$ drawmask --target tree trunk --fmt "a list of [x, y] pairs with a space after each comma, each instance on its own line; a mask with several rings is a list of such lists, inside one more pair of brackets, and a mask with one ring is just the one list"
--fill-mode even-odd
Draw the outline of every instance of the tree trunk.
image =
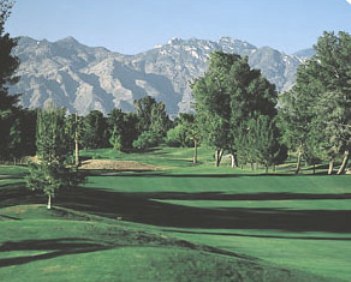
[[219, 155], [219, 165], [220, 165], [223, 155], [224, 151], [225, 150], [221, 149]]
[[339, 175], [344, 174], [346, 169], [347, 164], [349, 159], [349, 154], [350, 154], [349, 150], [345, 150], [344, 155], [344, 157], [341, 165], [337, 173]]
[[52, 206], [51, 200], [52, 202], [52, 197], [50, 193], [48, 196], [48, 200], [47, 209], [50, 210]]
[[78, 128], [78, 114], [76, 114], [76, 123], [75, 140], [75, 164], [77, 168], [79, 165], [79, 145]]
[[273, 163], [273, 170], [274, 174], [276, 170], [276, 165], [277, 164]]
[[268, 170], [269, 168], [267, 164], [265, 167], [265, 173], [268, 174]]
[[334, 166], [334, 159], [331, 159], [329, 163], [328, 175], [332, 175], [333, 174]]
[[298, 152], [297, 159], [297, 163], [296, 167], [295, 174], [299, 174], [301, 167], [301, 154], [302, 156], [300, 149]]
[[313, 163], [313, 174], [317, 173], [316, 172], [316, 165], [317, 164]]
[[193, 160], [193, 164], [197, 164], [198, 161], [197, 160], [198, 151], [197, 140], [194, 140], [194, 151]]
[[239, 166], [238, 165], [237, 159], [234, 153], [232, 153], [231, 155], [230, 153], [231, 161], [231, 168], [235, 168]]
[[223, 153], [223, 149], [217, 149], [215, 152], [215, 166], [218, 167], [220, 166], [220, 164], [222, 157]]

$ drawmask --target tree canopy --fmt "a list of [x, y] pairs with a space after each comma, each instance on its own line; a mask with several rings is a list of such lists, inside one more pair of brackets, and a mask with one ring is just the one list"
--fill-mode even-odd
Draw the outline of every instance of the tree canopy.
[[260, 71], [251, 69], [248, 63], [248, 59], [235, 54], [228, 54], [221, 52], [216, 52], [211, 54], [208, 71], [202, 77], [198, 79], [192, 84], [192, 88], [196, 101], [196, 111], [203, 140], [209, 145], [215, 147], [216, 165], [219, 165], [223, 150], [228, 150], [233, 156], [237, 154], [238, 149], [235, 145], [239, 127], [246, 121], [252, 119], [256, 119], [261, 115], [267, 116], [272, 119], [276, 114], [276, 110], [277, 94], [275, 90], [275, 86], [270, 83], [262, 76]]
[[308, 62], [300, 66], [298, 70], [296, 83], [292, 90], [285, 94], [282, 100], [281, 119], [281, 127], [284, 133], [283, 137], [286, 144], [291, 148], [297, 151], [299, 156], [303, 154], [307, 160], [325, 159], [329, 159], [330, 164], [329, 173], [333, 172], [334, 161], [338, 158], [342, 157], [342, 164], [338, 172], [340, 174], [344, 172], [348, 161], [351, 141], [351, 36], [345, 32], [340, 32], [336, 34], [332, 32], [325, 32], [319, 39], [316, 45], [314, 46], [316, 53]]

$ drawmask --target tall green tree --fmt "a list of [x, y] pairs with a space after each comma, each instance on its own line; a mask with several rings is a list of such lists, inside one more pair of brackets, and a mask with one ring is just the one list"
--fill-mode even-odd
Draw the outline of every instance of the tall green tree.
[[254, 147], [257, 153], [257, 161], [262, 164], [265, 168], [267, 173], [270, 166], [274, 165], [280, 152], [281, 146], [279, 142], [279, 131], [275, 124], [276, 123], [267, 116], [261, 115], [257, 117], [257, 118], [253, 124], [253, 128], [252, 128], [254, 140]]
[[81, 141], [84, 148], [91, 149], [95, 149], [109, 146], [108, 135], [108, 125], [106, 119], [101, 112], [97, 110], [93, 110], [86, 116], [83, 119], [81, 131]]
[[329, 174], [333, 173], [334, 162], [341, 157], [341, 165], [338, 171], [338, 175], [344, 173], [349, 158], [351, 142], [351, 56], [351, 36], [347, 33], [341, 32], [337, 35], [332, 32], [325, 32], [319, 39], [315, 46], [316, 54], [310, 61], [300, 67], [298, 71], [296, 84], [291, 91], [287, 93], [287, 97], [282, 104], [282, 121], [285, 141], [298, 152], [298, 156], [306, 155], [310, 158], [320, 158], [329, 160]]
[[[9, 153], [8, 148], [11, 142], [13, 146], [16, 143], [18, 143], [18, 135], [14, 135], [14, 131], [13, 122], [17, 123], [15, 126], [19, 127], [18, 121], [14, 116], [14, 112], [17, 108], [16, 105], [18, 101], [18, 95], [10, 95], [8, 90], [9, 86], [15, 84], [20, 79], [15, 73], [19, 65], [19, 59], [15, 56], [14, 56], [12, 51], [17, 44], [17, 40], [11, 38], [9, 34], [5, 32], [4, 25], [9, 16], [13, 5], [13, 1], [7, 0], [1, 0], [0, 3], [0, 137], [0, 158], [9, 158]], [[17, 140], [11, 140], [12, 137], [17, 139]]]
[[134, 147], [140, 150], [145, 150], [151, 147], [159, 145], [163, 140], [168, 130], [171, 126], [171, 122], [167, 114], [165, 104], [162, 102], [157, 102], [153, 97], [147, 96], [136, 101], [135, 102], [136, 112], [138, 119], [138, 130], [140, 134], [137, 140], [133, 141], [133, 147]]
[[316, 55], [312, 60], [315, 65], [317, 65], [316, 72], [312, 74], [315, 79], [319, 79], [324, 87], [324, 91], [317, 109], [317, 114], [321, 123], [324, 124], [324, 131], [326, 139], [331, 146], [333, 151], [338, 153], [341, 158], [341, 165], [337, 173], [344, 174], [349, 158], [351, 146], [351, 53], [351, 35], [345, 32], [339, 32], [337, 36], [334, 32], [326, 32], [319, 39], [315, 47], [316, 51]]
[[228, 54], [221, 52], [215, 52], [211, 54], [208, 71], [200, 78], [195, 81], [192, 85], [192, 89], [195, 96], [197, 117], [204, 142], [215, 148], [215, 165], [219, 166], [224, 149], [232, 154], [233, 163], [237, 163], [236, 160], [237, 149], [235, 146], [235, 139], [240, 138], [237, 134], [237, 130], [242, 123], [259, 115], [266, 115], [272, 118], [276, 115], [277, 94], [274, 86], [265, 79], [258, 70], [251, 69], [248, 64], [248, 59], [234, 54]]

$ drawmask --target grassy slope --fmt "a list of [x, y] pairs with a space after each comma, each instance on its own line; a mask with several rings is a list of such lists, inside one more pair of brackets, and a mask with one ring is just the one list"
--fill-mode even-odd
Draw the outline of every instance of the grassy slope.
[[117, 222], [86, 215], [65, 209], [57, 208], [48, 212], [43, 205], [21, 205], [7, 208], [0, 210], [4, 214], [15, 216], [19, 220], [9, 220], [1, 222], [0, 237], [0, 276], [3, 281], [23, 281], [24, 277], [29, 281], [217, 281], [236, 281], [242, 279], [246, 281], [309, 281], [320, 280], [319, 277], [303, 273], [281, 269], [267, 264], [263, 264], [251, 258], [238, 256], [233, 252], [225, 252], [209, 247], [193, 244], [145, 230], [132, 224]]
[[[168, 228], [172, 226], [171, 234], [194, 242], [207, 244], [232, 251], [237, 251], [288, 267], [309, 271], [333, 279], [339, 278], [347, 281], [351, 274], [349, 267], [351, 248], [351, 229], [348, 222], [351, 216], [351, 190], [349, 177], [307, 176], [300, 177], [264, 176], [245, 176], [233, 177], [215, 176], [211, 177], [191, 176], [180, 177], [171, 175], [162, 177], [150, 176], [91, 177], [86, 187], [98, 187], [117, 192], [124, 200], [120, 202], [117, 212], [129, 220], [141, 222]], [[130, 206], [135, 205], [134, 213], [124, 208], [124, 201]]]
[[[234, 254], [238, 253], [264, 259], [268, 265], [255, 265], [256, 272], [250, 267], [252, 261], [247, 265], [234, 256], [224, 256], [217, 253], [171, 244], [162, 239], [157, 247], [144, 241], [138, 243], [137, 236], [131, 235], [127, 241], [116, 243], [118, 247], [59, 256], [51, 259], [36, 260], [23, 264], [0, 268], [0, 277], [8, 278], [19, 270], [28, 277], [33, 277], [35, 269], [41, 269], [40, 279], [57, 277], [81, 279], [89, 277], [92, 281], [101, 280], [111, 280], [118, 275], [122, 281], [154, 280], [179, 281], [185, 277], [200, 281], [210, 281], [224, 279], [226, 273], [233, 278], [243, 269], [249, 269], [252, 276], [244, 276], [250, 281], [262, 276], [262, 270], [266, 271], [266, 281], [273, 281], [276, 274], [276, 281], [286, 280], [289, 275], [296, 275], [290, 281], [318, 281], [319, 278], [298, 273], [290, 274], [276, 270], [272, 272], [271, 263], [323, 276], [334, 281], [338, 278], [347, 281], [351, 274], [349, 268], [351, 231], [348, 222], [351, 215], [349, 177], [310, 176], [298, 177], [266, 176], [249, 176], [251, 170], [237, 171], [227, 168], [213, 169], [209, 158], [200, 158], [201, 164], [194, 167], [190, 164], [192, 150], [176, 150], [167, 148], [145, 154], [116, 155], [108, 149], [95, 152], [85, 152], [86, 156], [93, 155], [115, 159], [140, 161], [172, 169], [152, 175], [145, 175], [95, 176], [89, 177], [85, 188], [80, 188], [66, 194], [61, 193], [55, 202], [61, 206], [78, 211], [79, 215], [55, 214], [56, 220], [37, 209], [28, 209], [21, 214], [14, 205], [18, 201], [24, 204], [42, 202], [46, 199], [21, 196], [12, 201], [7, 199], [0, 202], [0, 206], [9, 206], [0, 213], [9, 217], [0, 224], [14, 224], [7, 237], [0, 233], [1, 242], [8, 240], [20, 241], [36, 238], [34, 234], [18, 234], [18, 230], [34, 230], [35, 234], [43, 234], [43, 239], [72, 236], [83, 240], [83, 250], [87, 240], [111, 244], [110, 239], [104, 239], [95, 234], [107, 234], [106, 226], [116, 230], [116, 217], [139, 223], [143, 229], [190, 241], [195, 244], [208, 245], [222, 249]], [[8, 252], [0, 250], [0, 258], [38, 254], [38, 250], [25, 249]], [[117, 222], [132, 235], [141, 231], [136, 226]], [[0, 181], [0, 201], [3, 195], [15, 195], [8, 192], [8, 184]], [[79, 231], [86, 223], [94, 226], [93, 231]], [[95, 258], [104, 263], [98, 270], [94, 264]], [[68, 264], [74, 271], [69, 272], [62, 270]], [[199, 154], [211, 156], [206, 148]], [[104, 218], [88, 218], [92, 213]], [[22, 218], [22, 221], [7, 221], [11, 218]], [[74, 220], [74, 225], [68, 225], [67, 219]], [[177, 265], [174, 271], [170, 270], [172, 265]], [[111, 236], [116, 240], [122, 236]], [[41, 227], [32, 229], [35, 224]], [[81, 221], [77, 222], [77, 215]]]

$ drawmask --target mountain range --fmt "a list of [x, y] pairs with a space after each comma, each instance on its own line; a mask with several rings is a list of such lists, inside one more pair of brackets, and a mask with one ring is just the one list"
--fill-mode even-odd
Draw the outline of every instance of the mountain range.
[[244, 56], [248, 56], [249, 63], [252, 68], [260, 69], [265, 77], [274, 84], [279, 92], [286, 91], [294, 84], [297, 67], [313, 54], [313, 49], [308, 49], [289, 55], [269, 47], [258, 48], [247, 42], [227, 37], [221, 37], [218, 41], [202, 40], [193, 38], [187, 40], [174, 38], [165, 44], [156, 46], [152, 49], [136, 55], [126, 55], [111, 51], [101, 47], [89, 47], [82, 44], [71, 36], [55, 42], [44, 40], [39, 41], [28, 37], [20, 37], [13, 54], [19, 57], [21, 62], [18, 72], [21, 80], [9, 90], [14, 94], [21, 93], [20, 103], [27, 108], [45, 107], [50, 104], [67, 108], [70, 113], [77, 112], [84, 115], [95, 108], [106, 114], [116, 107], [128, 111], [134, 111], [133, 101], [147, 95], [154, 96], [156, 100], [165, 102], [169, 114], [174, 116], [181, 112], [187, 112], [192, 111], [193, 99], [189, 84], [206, 71], [208, 59], [211, 52], [218, 50], [229, 53], [234, 53]]

